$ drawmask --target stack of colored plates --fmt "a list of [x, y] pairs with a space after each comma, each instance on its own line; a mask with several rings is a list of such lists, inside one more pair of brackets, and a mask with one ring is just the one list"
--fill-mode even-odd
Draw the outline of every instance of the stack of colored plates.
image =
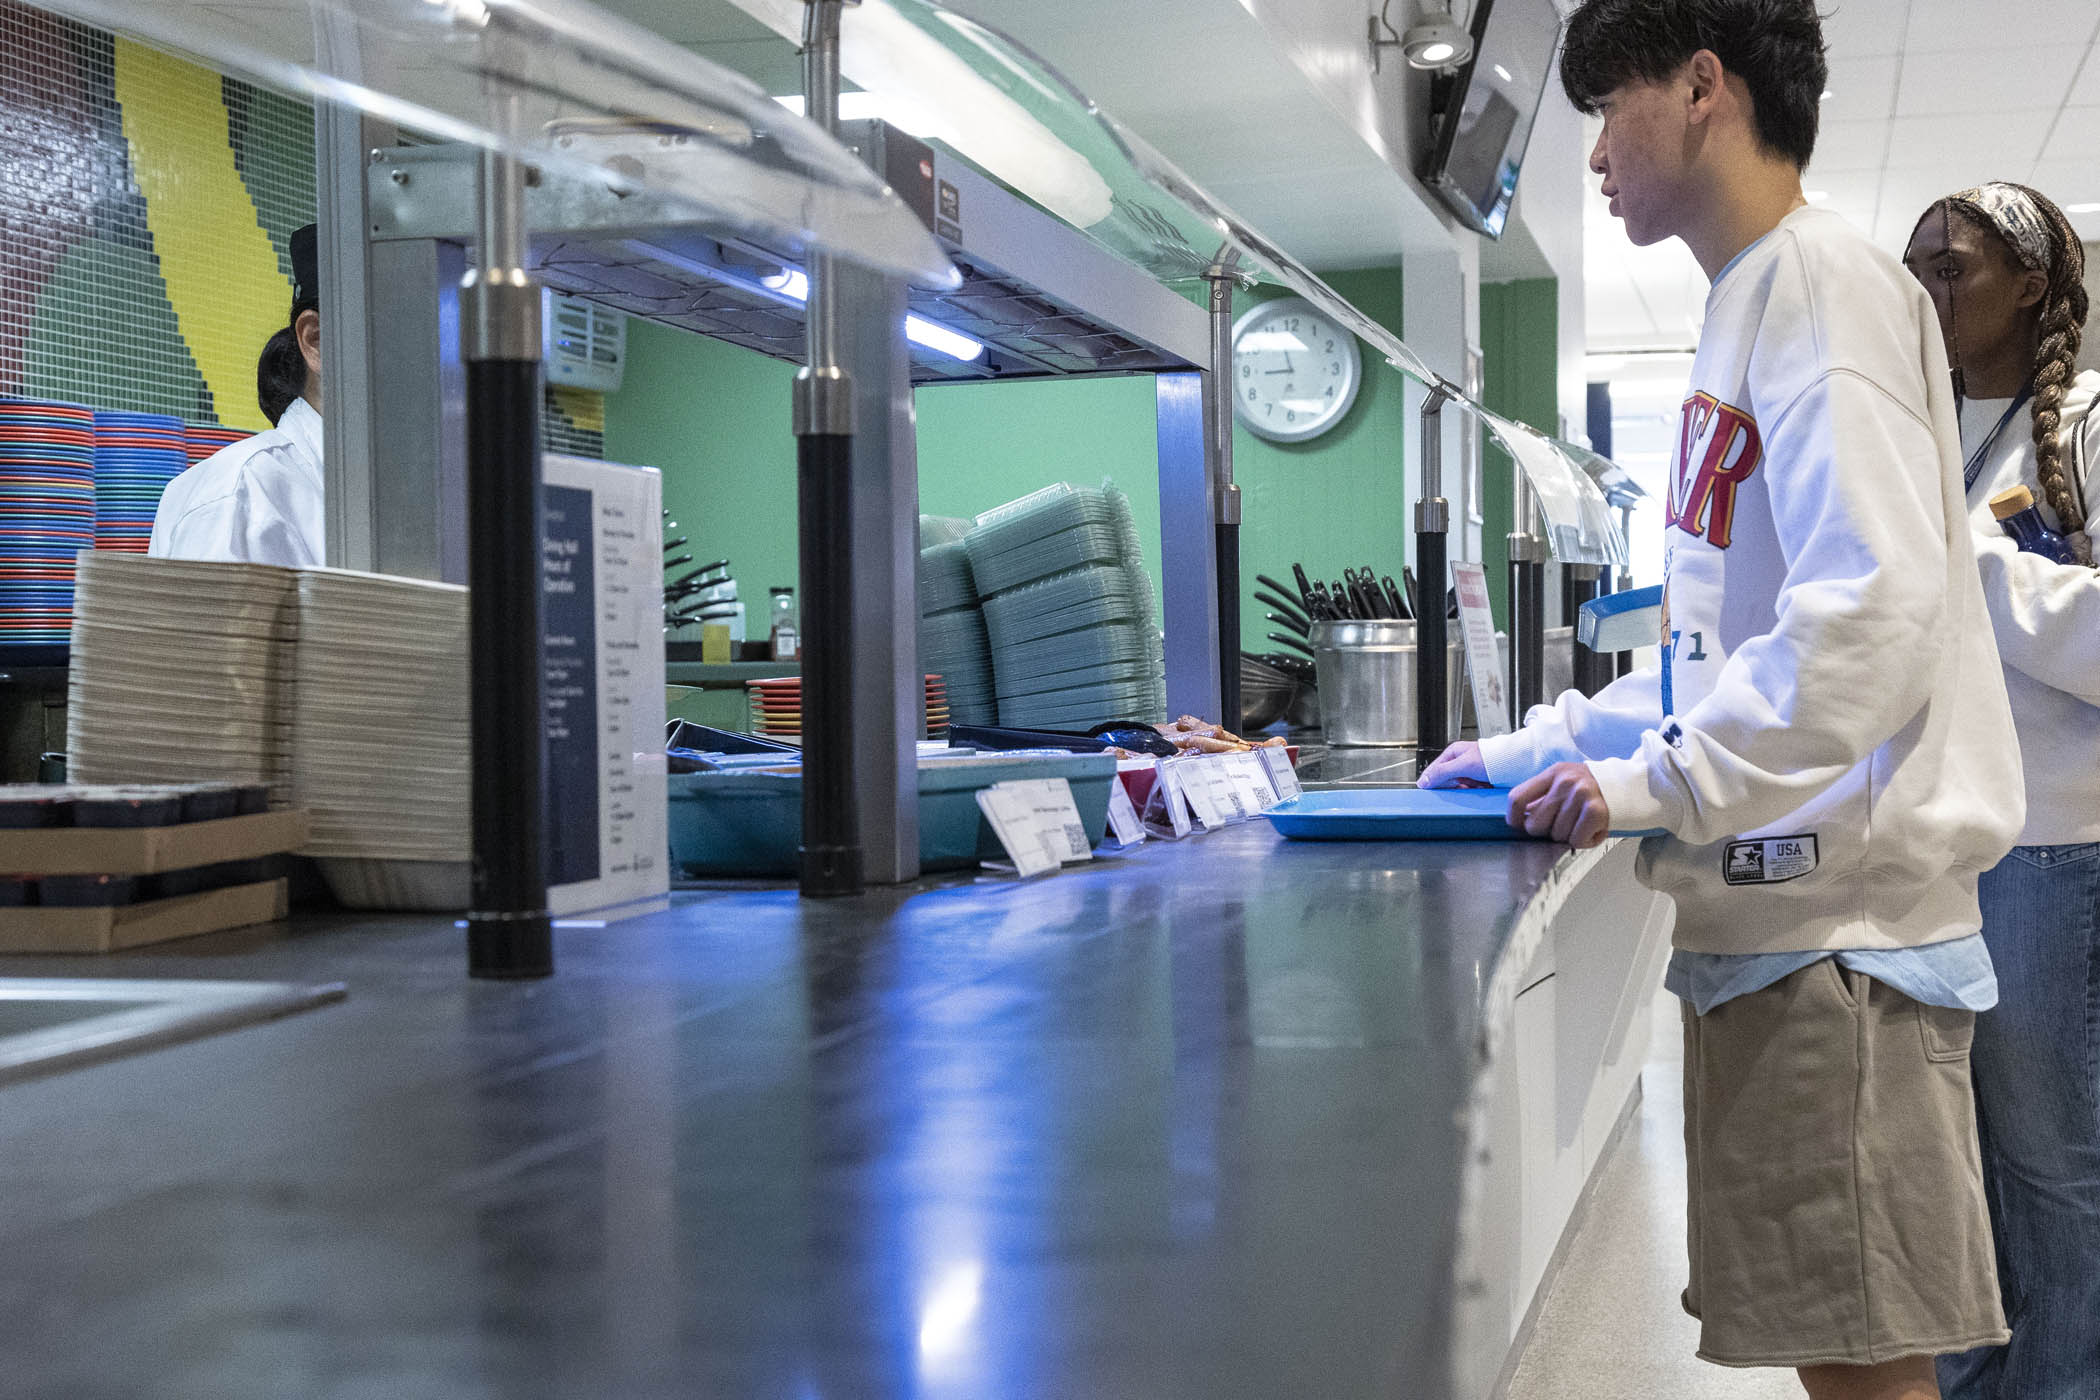
[[325, 859], [432, 862], [466, 862], [471, 853], [466, 589], [454, 585], [328, 569], [309, 569], [297, 575], [299, 630], [293, 701], [294, 795], [312, 819], [312, 837], [302, 853]]
[[981, 516], [965, 541], [976, 586], [983, 592], [982, 608], [991, 654], [1000, 724], [1020, 728], [1081, 729], [1116, 720], [1158, 721], [1165, 718], [1164, 663], [1153, 595], [1127, 498], [1109, 482], [1098, 488], [1055, 485]]
[[186, 425], [183, 430], [186, 455], [190, 466], [208, 459], [224, 448], [245, 440], [250, 434], [242, 430], [213, 425]]
[[[799, 741], [802, 728], [801, 680], [798, 676], [768, 680], [756, 680], [746, 683], [753, 732], [767, 737]], [[929, 735], [944, 733], [952, 719], [943, 678], [935, 673], [925, 676], [925, 713]]]
[[932, 739], [944, 737], [951, 723], [952, 712], [943, 677], [938, 674], [928, 674], [926, 678], [926, 718], [927, 738]]
[[69, 778], [88, 783], [213, 782], [269, 786], [278, 806], [290, 800], [291, 731], [288, 694], [297, 632], [297, 573], [274, 566], [162, 559], [122, 552], [89, 551], [80, 556], [67, 711]]
[[23, 399], [0, 399], [0, 647], [64, 647], [69, 641], [73, 613], [76, 553], [93, 547], [95, 527], [94, 414], [89, 408]]
[[182, 423], [176, 418], [159, 415], [100, 410], [94, 414], [96, 523], [95, 546], [98, 550], [145, 553], [149, 546], [155, 515], [163, 491], [190, 463]]
[[990, 645], [966, 547], [959, 542], [932, 545], [922, 550], [919, 563], [920, 661], [944, 677], [954, 720], [967, 725], [995, 725], [998, 721]]

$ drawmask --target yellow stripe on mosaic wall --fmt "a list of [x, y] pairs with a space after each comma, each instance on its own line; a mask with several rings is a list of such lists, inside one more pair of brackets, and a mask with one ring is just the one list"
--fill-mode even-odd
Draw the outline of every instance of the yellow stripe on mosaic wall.
[[184, 340], [210, 391], [221, 423], [261, 431], [269, 426], [255, 399], [256, 362], [265, 340], [284, 325], [292, 291], [236, 165], [219, 75], [121, 38], [115, 41], [115, 90], [159, 265]]

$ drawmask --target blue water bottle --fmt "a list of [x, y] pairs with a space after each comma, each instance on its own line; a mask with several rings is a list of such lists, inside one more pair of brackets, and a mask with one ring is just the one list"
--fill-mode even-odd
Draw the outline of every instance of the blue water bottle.
[[2047, 527], [2029, 489], [2024, 486], [2015, 486], [1991, 498], [1990, 508], [2006, 534], [2014, 540], [2019, 550], [2040, 555], [2061, 564], [2078, 563], [2074, 549], [2063, 536]]

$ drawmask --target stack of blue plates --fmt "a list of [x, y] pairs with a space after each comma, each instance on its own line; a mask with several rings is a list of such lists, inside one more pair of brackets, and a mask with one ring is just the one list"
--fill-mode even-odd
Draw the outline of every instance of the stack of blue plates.
[[169, 416], [102, 410], [94, 414], [95, 450], [95, 548], [102, 550], [142, 553], [148, 550], [157, 506], [166, 485], [188, 467], [190, 461], [181, 420]]
[[1098, 488], [1055, 485], [979, 517], [965, 541], [973, 578], [979, 591], [991, 654], [1000, 724], [1013, 727], [1078, 730], [1115, 720], [1160, 721], [1166, 717], [1163, 655], [1152, 591], [1127, 498], [1109, 482]]
[[0, 399], [0, 647], [64, 647], [69, 643], [74, 599], [75, 556], [94, 543], [95, 515], [94, 414], [82, 406], [18, 399]]
[[918, 572], [920, 616], [919, 637], [921, 667], [944, 678], [952, 723], [977, 726], [996, 725], [998, 718], [990, 645], [966, 547], [959, 542], [930, 545], [921, 552]]

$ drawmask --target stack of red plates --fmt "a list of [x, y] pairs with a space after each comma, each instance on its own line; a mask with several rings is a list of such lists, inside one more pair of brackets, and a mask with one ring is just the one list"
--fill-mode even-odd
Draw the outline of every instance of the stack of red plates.
[[[753, 733], [776, 738], [799, 739], [802, 727], [801, 681], [798, 676], [778, 679], [749, 681], [747, 687]], [[950, 712], [943, 677], [929, 674], [925, 679], [925, 711], [929, 736], [944, 735], [950, 723]]]
[[186, 454], [189, 464], [193, 465], [203, 462], [225, 448], [245, 440], [250, 434], [244, 430], [214, 425], [184, 424], [183, 431]]

